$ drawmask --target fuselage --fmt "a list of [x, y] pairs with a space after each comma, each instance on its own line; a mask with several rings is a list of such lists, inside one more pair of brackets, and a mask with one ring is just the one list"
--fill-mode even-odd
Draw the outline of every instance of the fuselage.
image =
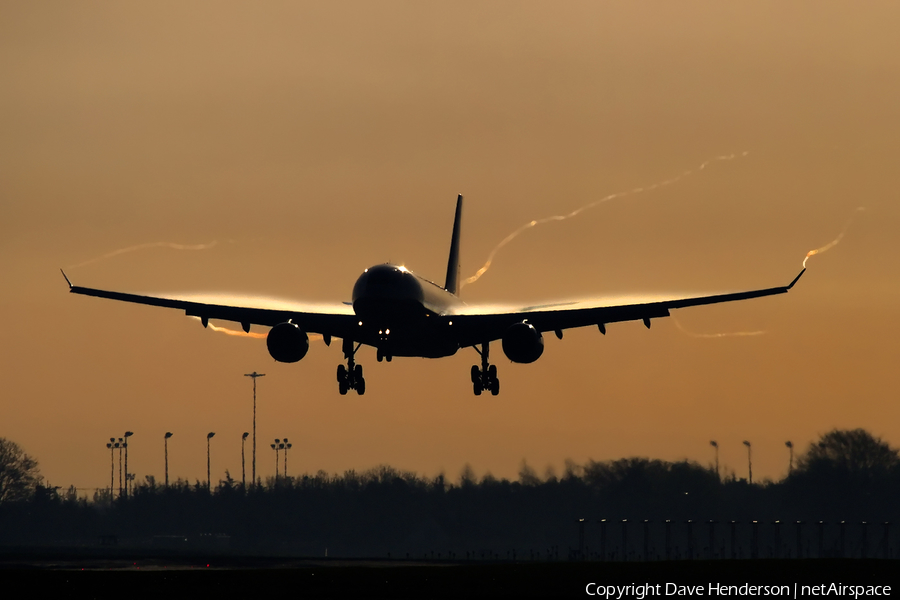
[[355, 341], [378, 348], [382, 353], [392, 356], [414, 356], [434, 358], [452, 355], [458, 350], [459, 344], [453, 330], [452, 317], [454, 310], [463, 304], [458, 297], [436, 284], [415, 274], [401, 265], [382, 264], [366, 269], [355, 282], [352, 295], [352, 306], [361, 323]]

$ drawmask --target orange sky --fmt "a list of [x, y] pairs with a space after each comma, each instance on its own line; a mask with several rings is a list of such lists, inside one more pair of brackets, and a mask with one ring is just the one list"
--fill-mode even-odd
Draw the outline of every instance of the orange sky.
[[[55, 486], [102, 487], [109, 479], [106, 438], [133, 430], [129, 462], [139, 477], [162, 474], [163, 433], [169, 430], [171, 477], [205, 478], [205, 434], [213, 430], [213, 477], [240, 476], [240, 435], [251, 426], [250, 370], [266, 372], [259, 389], [260, 474], [274, 471], [271, 438], [292, 438], [291, 472], [359, 470], [384, 463], [430, 475], [443, 471], [454, 480], [467, 462], [480, 474], [514, 477], [523, 459], [536, 468], [635, 455], [710, 462], [709, 439], [719, 440], [722, 464], [745, 476], [744, 438], [753, 441], [755, 478], [784, 476], [788, 438], [800, 448], [831, 428], [863, 427], [900, 444], [898, 389], [900, 178], [900, 7], [890, 2], [710, 2], [450, 3], [290, 2], [0, 3], [0, 307], [5, 318], [0, 349], [0, 435], [21, 443]], [[390, 259], [436, 281], [443, 279], [456, 193], [466, 194], [461, 271], [471, 276], [506, 235], [531, 220], [564, 213], [606, 196], [694, 171], [671, 185], [610, 201], [570, 220], [534, 227], [503, 248], [484, 277], [463, 289], [464, 300], [522, 302], [637, 292], [727, 291], [786, 284], [795, 276], [807, 251], [834, 240], [859, 206], [865, 206], [839, 245], [809, 261], [809, 271], [789, 295], [680, 311], [646, 329], [639, 323], [613, 324], [604, 338], [593, 327], [547, 338], [544, 356], [534, 365], [512, 365], [495, 349], [502, 395], [473, 397], [468, 370], [478, 357], [470, 348], [444, 360], [404, 359], [376, 364], [372, 348], [357, 355], [366, 369], [367, 395], [339, 397], [334, 376], [341, 345], [314, 341], [307, 357], [296, 366], [273, 363], [262, 340], [219, 335], [177, 312], [69, 295], [58, 269], [143, 243], [216, 244], [200, 251], [151, 246], [68, 270], [78, 285], [137, 292], [189, 291], [250, 293], [323, 302], [349, 300], [353, 281], [364, 268]], [[758, 336], [693, 337], [684, 331], [707, 334], [764, 331]], [[739, 157], [697, 169], [702, 162], [733, 152]]]

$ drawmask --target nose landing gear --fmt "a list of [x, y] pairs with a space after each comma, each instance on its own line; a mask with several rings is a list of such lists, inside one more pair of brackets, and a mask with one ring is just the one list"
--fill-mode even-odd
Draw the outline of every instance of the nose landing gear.
[[500, 383], [497, 374], [497, 370], [496, 365], [489, 364], [489, 342], [484, 342], [480, 350], [476, 345], [474, 348], [481, 356], [481, 368], [474, 364], [471, 369], [471, 378], [473, 385], [474, 395], [479, 396], [484, 391], [489, 390], [493, 396], [499, 395]]
[[391, 329], [388, 328], [378, 330], [378, 337], [379, 343], [376, 349], [376, 359], [379, 363], [385, 360], [390, 363], [393, 357], [389, 340]]
[[344, 355], [348, 362], [346, 367], [342, 364], [337, 367], [337, 379], [339, 386], [339, 394], [346, 395], [349, 389], [355, 389], [358, 395], [364, 395], [366, 387], [362, 366], [355, 363], [355, 354], [361, 346], [361, 344], [354, 345], [353, 340], [347, 339], [343, 339], [343, 346]]

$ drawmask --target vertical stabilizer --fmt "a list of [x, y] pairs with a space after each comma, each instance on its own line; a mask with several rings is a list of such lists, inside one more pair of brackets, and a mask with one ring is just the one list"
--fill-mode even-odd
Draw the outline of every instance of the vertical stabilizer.
[[459, 260], [460, 226], [463, 197], [460, 193], [458, 197], [453, 228], [451, 242], [447, 271], [445, 282], [445, 289], [454, 295], [458, 294], [459, 273], [460, 267]]

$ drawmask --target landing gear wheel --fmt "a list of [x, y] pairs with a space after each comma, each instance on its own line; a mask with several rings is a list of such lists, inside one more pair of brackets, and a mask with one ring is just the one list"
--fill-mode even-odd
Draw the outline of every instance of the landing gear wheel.
[[489, 343], [485, 342], [481, 346], [480, 350], [477, 345], [473, 347], [481, 356], [481, 366], [475, 365], [471, 366], [471, 378], [473, 386], [473, 390], [476, 396], [481, 395], [483, 391], [490, 391], [493, 396], [499, 395], [499, 381], [497, 377], [497, 366], [489, 363]]
[[347, 361], [346, 367], [344, 364], [338, 365], [336, 374], [339, 385], [339, 393], [345, 396], [350, 389], [355, 389], [359, 395], [365, 394], [365, 381], [363, 377], [363, 369], [361, 365], [356, 364], [354, 358], [356, 353], [363, 344], [356, 344], [353, 340], [344, 338], [343, 343], [343, 348], [344, 356]]

